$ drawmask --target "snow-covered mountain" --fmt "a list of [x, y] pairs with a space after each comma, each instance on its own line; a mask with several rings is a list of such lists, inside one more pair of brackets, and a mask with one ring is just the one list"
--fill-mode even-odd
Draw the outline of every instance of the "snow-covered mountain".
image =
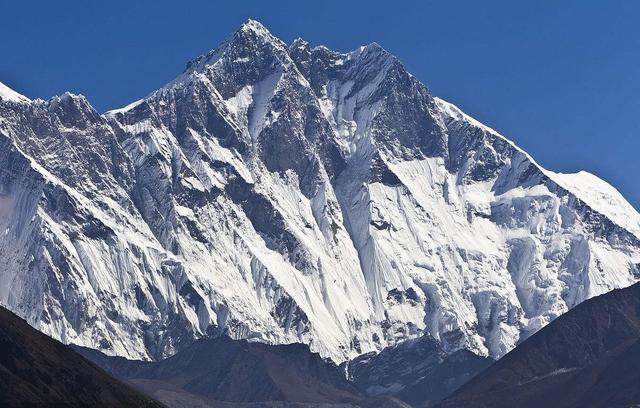
[[640, 215], [608, 183], [585, 173], [562, 175], [545, 170], [511, 142], [432, 94], [394, 57], [375, 43], [344, 54], [298, 40], [288, 46], [251, 19], [217, 49], [190, 62], [181, 76], [137, 103], [100, 115], [83, 96], [68, 94], [46, 101], [29, 99], [0, 86], [0, 260], [0, 302], [55, 338], [131, 358], [154, 359], [173, 354], [196, 338], [221, 334], [273, 343], [302, 342], [336, 362], [427, 333], [438, 340], [447, 353], [464, 348], [484, 356], [501, 357], [521, 340], [587, 298], [634, 282], [640, 278]]

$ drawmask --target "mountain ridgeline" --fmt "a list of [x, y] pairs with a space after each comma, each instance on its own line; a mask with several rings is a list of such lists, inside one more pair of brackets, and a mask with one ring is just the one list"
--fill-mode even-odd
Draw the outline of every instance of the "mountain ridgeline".
[[302, 343], [338, 364], [410, 339], [429, 338], [438, 343], [438, 361], [466, 353], [497, 359], [540, 328], [586, 299], [635, 282], [640, 276], [640, 216], [613, 187], [587, 173], [557, 174], [544, 169], [510, 141], [429, 92], [395, 57], [374, 43], [343, 54], [299, 40], [287, 46], [257, 22], [250, 20], [216, 49], [190, 62], [184, 72], [165, 86], [126, 107], [100, 114], [82, 96], [67, 94], [47, 100], [31, 100], [3, 86], [0, 90], [0, 256], [5, 262], [0, 275], [0, 302], [53, 338], [136, 360], [161, 360], [191, 346], [196, 339], [227, 336], [272, 344]]

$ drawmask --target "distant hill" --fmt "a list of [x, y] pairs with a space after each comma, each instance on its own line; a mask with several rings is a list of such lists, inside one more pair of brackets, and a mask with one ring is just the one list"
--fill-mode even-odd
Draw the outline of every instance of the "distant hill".
[[95, 362], [117, 377], [128, 381], [168, 405], [177, 407], [373, 407], [401, 408], [410, 406], [392, 398], [370, 398], [363, 394], [351, 383], [345, 379], [344, 373], [333, 363], [310, 351], [308, 346], [300, 344], [282, 345], [268, 345], [221, 337], [214, 339], [199, 340], [184, 350], [167, 359], [156, 362], [134, 361], [119, 357], [111, 357], [95, 350], [74, 346], [81, 354]]

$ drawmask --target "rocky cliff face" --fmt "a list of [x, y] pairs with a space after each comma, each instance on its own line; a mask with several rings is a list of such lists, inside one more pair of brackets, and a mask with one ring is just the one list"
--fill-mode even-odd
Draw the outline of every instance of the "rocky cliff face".
[[141, 101], [101, 115], [83, 97], [68, 94], [45, 101], [30, 101], [3, 86], [0, 90], [0, 254], [6, 265], [0, 273], [0, 302], [55, 338], [131, 358], [156, 359], [173, 354], [197, 338], [222, 334], [272, 343], [302, 342], [336, 362], [425, 334], [439, 341], [447, 354], [464, 348], [484, 356], [499, 357], [548, 322], [589, 297], [633, 283], [640, 275], [640, 216], [611, 186], [589, 174], [561, 175], [543, 169], [513, 143], [430, 93], [399, 61], [375, 43], [344, 54], [298, 40], [288, 47], [255, 21], [248, 21], [219, 48], [190, 62], [181, 76]]

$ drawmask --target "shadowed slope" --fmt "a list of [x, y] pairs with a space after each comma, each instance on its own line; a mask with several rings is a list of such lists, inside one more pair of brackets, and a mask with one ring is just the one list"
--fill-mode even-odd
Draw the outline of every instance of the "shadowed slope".
[[119, 406], [160, 407], [161, 405], [120, 382], [58, 341], [52, 339], [30, 327], [26, 322], [4, 308], [0, 306], [0, 406], [6, 407], [17, 406]]
[[[210, 406], [350, 406], [402, 407], [406, 405], [391, 399], [370, 399], [359, 392], [353, 384], [349, 383], [336, 365], [309, 351], [308, 346], [299, 344], [273, 346], [260, 343], [232, 340], [226, 337], [196, 341], [192, 346], [167, 359], [157, 362], [142, 362], [107, 356], [95, 350], [77, 347], [78, 351], [116, 376], [129, 381], [144, 390], [163, 390], [163, 395], [151, 394], [172, 406], [165, 398], [170, 395], [204, 401]], [[184, 406], [182, 402], [173, 406]]]

